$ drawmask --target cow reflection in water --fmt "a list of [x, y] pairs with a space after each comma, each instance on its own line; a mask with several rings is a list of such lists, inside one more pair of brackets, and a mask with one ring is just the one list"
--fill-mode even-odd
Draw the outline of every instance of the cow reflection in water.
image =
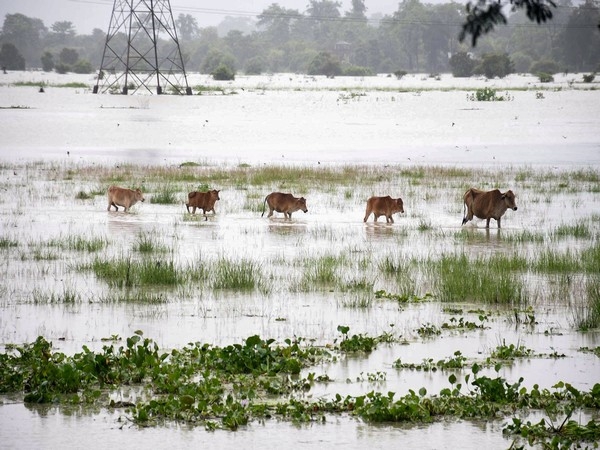
[[476, 217], [480, 219], [486, 219], [486, 228], [489, 228], [491, 218], [496, 219], [498, 228], [501, 228], [501, 219], [507, 209], [517, 210], [514, 193], [510, 190], [504, 193], [497, 189], [489, 191], [483, 191], [475, 188], [471, 188], [464, 193], [464, 215], [462, 225]]

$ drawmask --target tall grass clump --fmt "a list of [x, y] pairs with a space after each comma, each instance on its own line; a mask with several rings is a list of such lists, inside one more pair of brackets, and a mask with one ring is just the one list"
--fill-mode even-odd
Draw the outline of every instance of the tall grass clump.
[[263, 281], [262, 268], [257, 262], [245, 259], [237, 260], [225, 258], [220, 258], [214, 266], [213, 278], [213, 286], [215, 289], [236, 290], [252, 290], [259, 287]]
[[18, 242], [14, 240], [7, 238], [2, 237], [1, 239], [0, 237], [0, 249], [6, 249], [12, 247], [16, 247], [18, 246]]
[[161, 244], [155, 242], [155, 237], [149, 233], [140, 232], [137, 236], [133, 249], [141, 253], [167, 252], [169, 250]]
[[140, 285], [176, 285], [181, 281], [181, 277], [173, 261], [166, 261], [151, 259], [145, 259], [136, 266], [136, 273]]
[[519, 264], [506, 259], [480, 258], [471, 260], [464, 254], [459, 255], [443, 255], [439, 261], [434, 263], [434, 277], [435, 295], [440, 301], [455, 302], [473, 301], [478, 302], [507, 304], [522, 303], [525, 299], [524, 284], [514, 272], [514, 267]]
[[572, 237], [580, 239], [589, 239], [592, 235], [592, 234], [589, 228], [585, 223], [580, 222], [573, 225], [562, 225], [556, 228], [553, 233], [553, 237], [560, 238]]
[[585, 271], [592, 274], [600, 274], [600, 243], [596, 243], [595, 245], [586, 249], [581, 252], [581, 260]]
[[588, 278], [585, 283], [586, 301], [583, 305], [576, 309], [574, 316], [575, 327], [579, 330], [584, 331], [600, 328], [600, 275], [597, 274]]
[[403, 257], [398, 256], [387, 255], [377, 263], [377, 267], [380, 273], [382, 273], [387, 277], [392, 279], [396, 284], [396, 290], [400, 296], [412, 296], [417, 290], [417, 284], [412, 274], [412, 262]]
[[106, 238], [85, 238], [81, 236], [69, 236], [66, 240], [65, 247], [70, 250], [82, 251], [87, 252], [96, 252], [101, 250], [106, 247], [108, 243]]
[[582, 269], [582, 264], [580, 256], [568, 250], [564, 252], [560, 252], [552, 249], [547, 249], [542, 251], [534, 261], [533, 266], [538, 272], [547, 273], [568, 273], [577, 272]]
[[151, 203], [160, 204], [173, 204], [177, 203], [176, 193], [179, 191], [171, 184], [167, 184], [160, 187], [160, 188], [150, 199]]
[[341, 262], [339, 257], [331, 255], [326, 255], [306, 261], [304, 275], [303, 277], [305, 286], [307, 284], [311, 286], [315, 285], [328, 286], [335, 284], [338, 280], [337, 269]]
[[518, 244], [529, 243], [543, 243], [545, 239], [544, 233], [537, 232], [533, 232], [529, 230], [522, 230], [515, 233], [507, 234], [502, 236], [502, 241], [511, 243], [510, 242]]
[[178, 271], [172, 261], [165, 261], [150, 259], [145, 259], [141, 261], [135, 261], [130, 258], [124, 258], [109, 260], [104, 260], [96, 258], [89, 267], [83, 267], [92, 270], [97, 277], [116, 287], [126, 287], [152, 285], [175, 285], [182, 281], [183, 277]]

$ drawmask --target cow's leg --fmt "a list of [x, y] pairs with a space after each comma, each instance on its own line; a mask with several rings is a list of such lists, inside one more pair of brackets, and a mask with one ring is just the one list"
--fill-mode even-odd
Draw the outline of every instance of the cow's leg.
[[185, 204], [187, 212], [189, 213], [190, 211], [190, 207], [189, 203], [187, 203]]
[[498, 228], [501, 228], [501, 217], [497, 219], [497, 222]]
[[393, 225], [394, 221], [393, 218], [390, 214], [390, 216], [386, 216], [386, 220], [388, 223], [392, 223]]
[[364, 220], [362, 221], [367, 222], [369, 215], [370, 217], [371, 211], [368, 207], [367, 207], [364, 219]]
[[268, 216], [267, 216], [268, 218], [272, 217], [274, 209], [269, 206], [270, 211], [269, 212]]
[[487, 218], [486, 223], [486, 228], [489, 228], [490, 224], [490, 219], [492, 218]]
[[287, 218], [290, 219], [292, 218], [292, 213], [290, 212], [287, 213]]

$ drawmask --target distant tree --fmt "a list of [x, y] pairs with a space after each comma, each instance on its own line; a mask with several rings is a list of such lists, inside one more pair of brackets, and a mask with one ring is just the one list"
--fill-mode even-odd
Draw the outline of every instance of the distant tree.
[[341, 17], [339, 9], [341, 6], [341, 2], [329, 0], [309, 0], [309, 4], [306, 11], [310, 20], [309, 22], [312, 29], [312, 36], [314, 40], [321, 43], [322, 45], [331, 42], [335, 21]]
[[427, 22], [427, 14], [424, 5], [418, 0], [403, 0], [399, 5], [399, 9], [394, 13], [393, 18], [395, 22], [393, 26], [396, 39], [402, 44], [402, 48], [407, 61], [408, 69], [412, 71], [420, 69], [420, 56], [422, 52], [423, 38], [426, 33], [425, 23]]
[[514, 64], [515, 71], [519, 73], [529, 72], [532, 64], [532, 58], [528, 54], [519, 51], [511, 54], [511, 58]]
[[252, 18], [248, 17], [239, 17], [227, 16], [218, 24], [217, 28], [219, 36], [226, 36], [229, 32], [233, 31], [237, 31], [244, 35], [248, 36], [256, 30], [256, 22]]
[[249, 75], [258, 75], [265, 72], [267, 65], [265, 59], [261, 56], [256, 56], [249, 59], [246, 63], [245, 69], [245, 73]]
[[64, 74], [68, 73], [72, 69], [71, 65], [65, 64], [60, 62], [56, 64], [54, 68], [56, 72], [60, 74]]
[[16, 46], [11, 43], [4, 43], [0, 49], [0, 66], [6, 69], [11, 70], [25, 70], [25, 60], [19, 51]]
[[322, 52], [317, 54], [310, 63], [307, 71], [309, 75], [325, 75], [329, 77], [332, 77], [343, 74], [342, 73], [341, 63], [338, 58], [334, 56], [327, 52]]
[[84, 74], [88, 74], [94, 72], [94, 70], [90, 62], [86, 60], [79, 59], [76, 63], [72, 65], [72, 71], [75, 73]]
[[468, 53], [464, 52], [456, 52], [450, 59], [449, 63], [453, 77], [470, 77], [473, 73], [475, 67], [477, 63]]
[[224, 64], [220, 64], [217, 68], [212, 71], [211, 74], [215, 80], [219, 80], [223, 81], [234, 80], [235, 78], [235, 71], [230, 67]]
[[497, 77], [502, 78], [513, 72], [514, 68], [509, 56], [505, 53], [494, 53], [490, 54], [484, 54], [480, 63], [475, 69], [475, 73], [483, 73], [489, 79]]
[[365, 0], [352, 0], [352, 6], [351, 10], [345, 13], [345, 17], [355, 20], [367, 21], [366, 13], [367, 9], [365, 5]]
[[448, 55], [456, 52], [457, 40], [457, 35], [459, 31], [459, 27], [455, 25], [461, 21], [459, 10], [456, 4], [450, 3], [437, 5], [428, 5], [426, 11], [428, 17], [422, 37], [424, 55], [426, 59], [426, 65], [429, 71], [436, 72], [446, 71], [448, 67]]
[[211, 74], [215, 72], [219, 67], [224, 66], [229, 68], [233, 73], [235, 70], [235, 58], [230, 54], [226, 52], [215, 49], [211, 49], [206, 56], [203, 61], [200, 69], [202, 73], [207, 73]]
[[179, 14], [175, 22], [177, 28], [179, 33], [179, 37], [184, 41], [190, 41], [198, 36], [199, 32], [199, 28], [197, 22], [195, 18], [189, 14]]
[[257, 24], [264, 32], [269, 41], [281, 45], [289, 40], [293, 23], [301, 18], [301, 14], [296, 10], [283, 8], [276, 3], [273, 3], [259, 15]]
[[45, 51], [41, 58], [42, 68], [45, 72], [51, 72], [54, 68], [54, 58], [52, 53], [48, 51]]
[[252, 37], [245, 37], [241, 31], [237, 30], [231, 30], [223, 40], [239, 65], [245, 65], [246, 60], [250, 58], [259, 52], [259, 48], [257, 48], [255, 41]]
[[567, 64], [577, 71], [586, 70], [594, 70], [595, 66], [600, 63], [600, 30], [594, 26], [600, 21], [600, 8], [597, 2], [590, 0], [586, 0], [584, 4], [573, 10], [566, 27], [564, 31], [564, 48], [565, 52], [564, 57]]
[[552, 60], [545, 59], [536, 62], [531, 65], [529, 71], [533, 74], [542, 73], [546, 73], [552, 75], [560, 72], [561, 70], [559, 64]]
[[59, 42], [64, 42], [68, 38], [75, 36], [75, 28], [72, 22], [68, 21], [59, 21], [53, 23], [51, 27], [52, 32], [55, 33], [59, 40]]
[[40, 60], [42, 45], [42, 40], [47, 35], [48, 31], [41, 20], [28, 17], [22, 14], [7, 14], [4, 21], [2, 31], [3, 42], [10, 42], [17, 48], [25, 60], [27, 65], [34, 67], [39, 64]]
[[75, 49], [69, 48], [63, 48], [60, 53], [59, 55], [59, 59], [62, 64], [72, 65], [76, 63], [78, 61], [79, 57], [78, 53]]

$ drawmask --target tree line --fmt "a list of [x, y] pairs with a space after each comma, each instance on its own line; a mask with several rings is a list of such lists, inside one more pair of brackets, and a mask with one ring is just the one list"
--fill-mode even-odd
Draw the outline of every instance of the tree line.
[[[309, 0], [306, 10], [287, 9], [274, 2], [255, 17], [228, 17], [217, 27], [199, 27], [192, 14], [178, 14], [175, 23], [187, 71], [229, 75], [286, 72], [331, 75], [368, 75], [378, 73], [422, 72], [431, 74], [449, 72], [462, 76], [483, 72], [485, 63], [491, 60], [502, 67], [501, 72], [532, 72], [541, 66], [550, 72], [600, 72], [600, 3], [596, 0], [588, 0], [576, 7], [570, 0], [558, 0], [551, 19], [540, 25], [521, 11], [507, 13], [509, 24], [495, 27], [493, 33], [479, 33], [476, 47], [460, 39], [465, 24], [472, 17], [462, 4], [451, 2], [443, 4], [426, 4], [418, 0], [402, 0], [393, 14], [368, 16], [367, 0], [352, 0], [350, 10], [342, 11], [340, 2], [331, 0]], [[18, 70], [41, 68], [46, 71], [92, 73], [100, 67], [106, 36], [104, 30], [94, 29], [90, 35], [77, 34], [75, 25], [68, 21], [55, 22], [49, 28], [39, 19], [19, 14], [6, 14], [0, 36], [0, 63], [5, 69]]]

